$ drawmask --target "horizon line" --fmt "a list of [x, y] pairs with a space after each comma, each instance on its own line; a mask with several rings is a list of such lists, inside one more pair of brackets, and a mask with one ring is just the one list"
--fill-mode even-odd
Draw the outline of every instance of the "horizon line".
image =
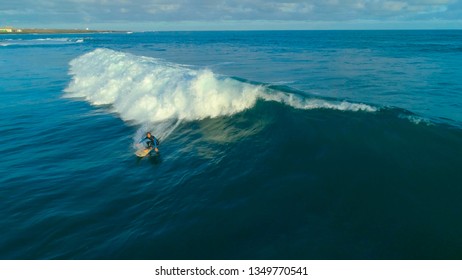
[[[9, 28], [16, 30], [65, 30], [88, 31], [115, 32], [130, 32], [135, 33], [158, 32], [219, 32], [232, 31], [230, 32], [240, 31], [244, 32], [248, 31], [252, 32], [253, 31], [435, 31], [442, 30], [440, 31], [448, 30], [453, 31], [462, 30], [460, 27], [448, 28], [449, 27], [441, 28], [437, 27], [433, 28], [373, 28], [368, 29], [354, 28], [347, 28], [343, 29], [339, 28], [302, 28], [273, 29], [234, 29], [230, 28], [218, 29], [173, 29], [169, 30], [163, 29], [154, 30], [156, 29], [148, 30], [130, 30], [128, 29], [124, 30], [120, 29], [102, 28], [95, 28], [59, 27], [18, 27], [9, 25], [0, 26], [0, 29], [4, 29]], [[6, 33], [0, 33], [1, 35]]]

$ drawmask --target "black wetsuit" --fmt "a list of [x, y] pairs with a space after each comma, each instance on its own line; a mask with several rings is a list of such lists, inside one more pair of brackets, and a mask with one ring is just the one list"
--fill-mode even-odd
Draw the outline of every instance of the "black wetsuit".
[[151, 135], [151, 137], [146, 137], [141, 140], [140, 143], [145, 141], [147, 148], [157, 148], [159, 144], [159, 142], [157, 138]]

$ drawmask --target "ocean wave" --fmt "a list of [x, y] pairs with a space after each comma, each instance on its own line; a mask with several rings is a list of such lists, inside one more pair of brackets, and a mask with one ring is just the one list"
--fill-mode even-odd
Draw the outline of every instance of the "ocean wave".
[[226, 115], [231, 115], [252, 107], [263, 88], [255, 86], [217, 75], [209, 70], [192, 70], [180, 65], [172, 64], [158, 59], [138, 56], [106, 49], [97, 49], [71, 61], [70, 74], [74, 77], [66, 90], [68, 97], [83, 98], [95, 105], [111, 105], [115, 111], [125, 120], [142, 124], [162, 121], [171, 119], [196, 120]]
[[278, 102], [283, 103], [297, 109], [309, 110], [314, 109], [329, 109], [345, 111], [359, 111], [374, 112], [378, 110], [376, 107], [369, 105], [361, 103], [355, 103], [346, 101], [342, 101], [328, 100], [317, 98], [306, 98], [295, 94], [283, 92], [275, 92], [272, 94], [265, 94], [263, 98], [267, 101], [274, 101]]
[[55, 45], [76, 44], [82, 43], [86, 40], [83, 38], [39, 38], [37, 39], [8, 39], [0, 41], [0, 46], [34, 46], [51, 45]]
[[72, 80], [66, 90], [66, 97], [84, 99], [94, 105], [109, 105], [124, 120], [142, 124], [154, 123], [172, 119], [187, 120], [197, 120], [222, 116], [232, 115], [253, 107], [258, 99], [283, 103], [298, 109], [330, 109], [354, 111], [377, 111], [375, 107], [364, 104], [308, 98], [287, 92], [273, 90], [263, 85], [258, 85], [241, 81], [217, 74], [208, 69], [194, 70], [181, 65], [150, 57], [139, 56], [107, 49], [97, 49], [70, 61], [70, 73]]

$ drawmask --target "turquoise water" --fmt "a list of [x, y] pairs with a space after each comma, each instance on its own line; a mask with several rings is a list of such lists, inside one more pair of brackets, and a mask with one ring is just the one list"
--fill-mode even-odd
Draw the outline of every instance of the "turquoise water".
[[[1, 35], [0, 42], [0, 197], [1, 259], [462, 259], [462, 206], [462, 67], [462, 31], [451, 31], [314, 31], [240, 32], [172, 32], [117, 34], [43, 35]], [[138, 140], [148, 130], [161, 139], [160, 156], [138, 159], [134, 154]]]

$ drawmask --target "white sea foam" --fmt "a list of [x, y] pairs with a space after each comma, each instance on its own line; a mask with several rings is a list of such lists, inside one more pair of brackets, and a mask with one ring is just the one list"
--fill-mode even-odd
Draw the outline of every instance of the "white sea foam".
[[0, 45], [3, 46], [30, 46], [51, 45], [57, 45], [74, 44], [83, 43], [85, 39], [81, 38], [39, 38], [37, 39], [11, 39], [3, 41], [0, 41]]
[[418, 125], [423, 124], [428, 126], [432, 125], [432, 122], [429, 120], [425, 118], [418, 116], [414, 115], [410, 115], [400, 114], [399, 117], [403, 119], [406, 119], [413, 123]]
[[262, 87], [240, 82], [233, 79], [217, 75], [208, 70], [193, 70], [152, 58], [137, 56], [105, 49], [97, 49], [72, 61], [70, 73], [73, 77], [72, 81], [66, 90], [67, 96], [83, 98], [96, 105], [112, 105], [115, 111], [125, 120], [133, 121], [141, 124], [158, 122], [170, 119], [195, 120], [233, 114], [252, 107], [263, 90]]
[[374, 112], [378, 110], [375, 107], [368, 105], [360, 103], [355, 103], [344, 101], [339, 101], [327, 100], [315, 98], [305, 98], [294, 94], [283, 92], [277, 91], [275, 92], [270, 92], [263, 95], [262, 98], [267, 101], [273, 101], [280, 102], [295, 108], [300, 109], [308, 110], [313, 109], [329, 109], [345, 111], [359, 111]]
[[222, 116], [231, 115], [253, 107], [258, 99], [280, 102], [299, 109], [312, 109], [321, 108], [356, 111], [360, 110], [369, 111], [376, 111], [374, 107], [368, 105], [345, 102], [339, 102], [305, 98], [289, 93], [269, 89], [264, 86], [247, 83], [216, 74], [209, 70], [193, 70], [181, 65], [169, 63], [162, 60], [119, 52], [107, 49], [97, 49], [71, 61], [70, 66], [71, 82], [66, 90], [66, 97], [82, 98], [95, 105], [110, 105], [113, 109], [122, 119], [142, 125], [146, 125], [173, 120], [197, 120]]

